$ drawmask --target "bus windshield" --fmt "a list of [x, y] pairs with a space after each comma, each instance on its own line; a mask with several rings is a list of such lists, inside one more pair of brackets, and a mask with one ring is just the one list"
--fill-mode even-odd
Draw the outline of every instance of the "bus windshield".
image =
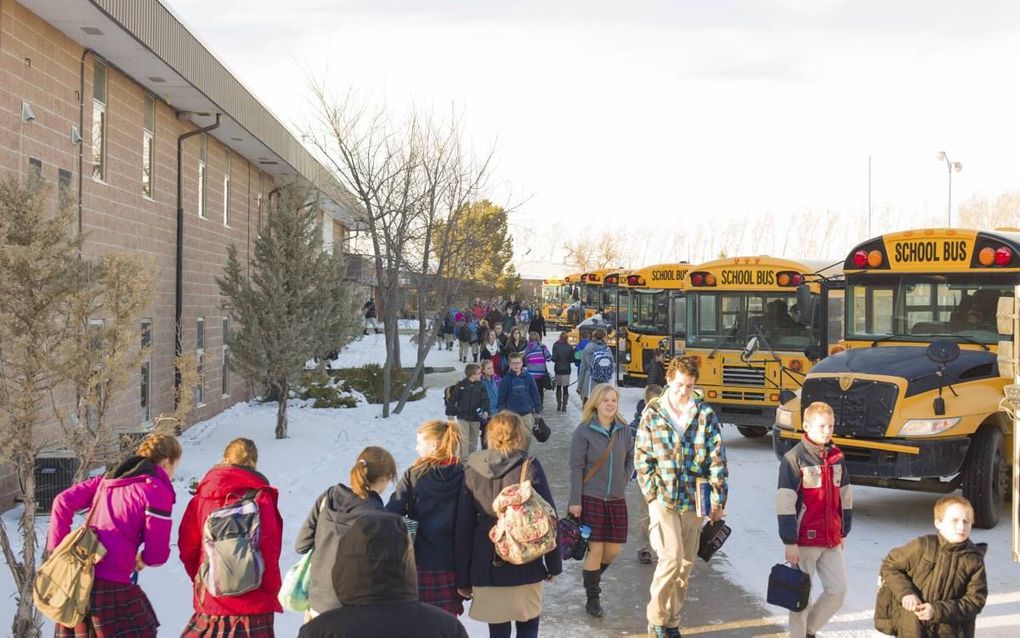
[[996, 319], [998, 297], [1012, 295], [1016, 276], [960, 273], [956, 274], [935, 274], [875, 275], [848, 278], [846, 295], [847, 311], [847, 340], [873, 340], [877, 339], [926, 342], [939, 337], [960, 337], [962, 341], [990, 344], [1010, 338], [997, 332]]
[[554, 284], [543, 284], [542, 289], [542, 297], [543, 303], [550, 304], [557, 304], [566, 303], [570, 300], [569, 286]]
[[669, 333], [667, 322], [668, 318], [668, 301], [667, 292], [663, 290], [652, 291], [634, 290], [631, 296], [630, 317], [628, 329], [632, 331], [647, 334], [658, 334], [665, 335]]
[[820, 345], [820, 332], [798, 322], [795, 293], [781, 293], [729, 292], [690, 295], [687, 302], [690, 310], [687, 340], [688, 347], [742, 349], [752, 336], [765, 337], [772, 349], [800, 351], [811, 345]]

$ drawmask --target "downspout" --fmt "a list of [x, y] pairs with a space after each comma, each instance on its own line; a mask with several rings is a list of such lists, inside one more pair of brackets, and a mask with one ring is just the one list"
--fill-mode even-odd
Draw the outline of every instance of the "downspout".
[[[174, 381], [175, 393], [175, 408], [178, 407], [178, 400], [181, 381], [181, 372], [176, 360], [183, 354], [182, 332], [183, 294], [183, 232], [184, 222], [182, 165], [183, 143], [185, 139], [214, 130], [220, 126], [221, 114], [216, 112], [214, 124], [179, 135], [177, 143], [177, 191], [176, 238], [175, 297], [175, 373]], [[184, 113], [178, 113], [179, 118]]]
[[[79, 115], [79, 134], [82, 138], [78, 143], [78, 177], [77, 202], [78, 224], [78, 238], [82, 237], [83, 229], [83, 164], [84, 142], [84, 105], [85, 99], [84, 95], [85, 81], [85, 59], [91, 53], [95, 52], [91, 49], [86, 48], [83, 51], [80, 61]], [[81, 249], [79, 245], [79, 256]]]

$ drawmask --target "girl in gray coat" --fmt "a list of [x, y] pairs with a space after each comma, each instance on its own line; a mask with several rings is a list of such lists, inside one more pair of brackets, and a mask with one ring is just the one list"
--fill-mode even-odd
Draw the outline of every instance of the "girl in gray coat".
[[628, 520], [625, 490], [634, 469], [633, 444], [628, 424], [619, 412], [619, 394], [616, 387], [607, 382], [593, 387], [583, 410], [582, 419], [572, 435], [570, 463], [571, 491], [568, 512], [591, 528], [588, 551], [583, 563], [583, 579], [586, 595], [586, 611], [597, 618], [603, 615], [599, 597], [601, 576], [620, 552], [627, 537]]

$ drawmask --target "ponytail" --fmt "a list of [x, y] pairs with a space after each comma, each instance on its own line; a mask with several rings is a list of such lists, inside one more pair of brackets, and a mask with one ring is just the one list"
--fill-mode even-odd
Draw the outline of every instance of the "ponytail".
[[154, 465], [166, 460], [173, 462], [178, 461], [182, 455], [182, 448], [176, 437], [171, 434], [163, 433], [153, 433], [148, 436], [139, 444], [136, 455], [147, 458]]
[[396, 464], [391, 454], [381, 447], [371, 446], [365, 448], [358, 456], [353, 467], [350, 472], [351, 489], [361, 498], [367, 498], [372, 485], [384, 477], [394, 481], [397, 477]]
[[456, 421], [452, 420], [445, 420], [436, 419], [427, 421], [420, 426], [417, 432], [427, 440], [436, 442], [436, 449], [431, 455], [419, 458], [412, 467], [428, 469], [437, 465], [446, 464], [456, 460], [464, 442], [464, 437]]

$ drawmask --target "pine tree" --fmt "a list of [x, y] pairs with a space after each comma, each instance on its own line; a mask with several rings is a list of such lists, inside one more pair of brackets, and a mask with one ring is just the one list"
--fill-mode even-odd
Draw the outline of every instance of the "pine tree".
[[281, 188], [279, 196], [271, 201], [267, 226], [255, 241], [251, 277], [247, 277], [234, 245], [230, 247], [223, 277], [217, 279], [222, 295], [228, 299], [228, 309], [238, 327], [230, 340], [230, 366], [257, 388], [263, 388], [279, 401], [275, 434], [278, 439], [287, 437], [287, 401], [291, 387], [310, 359], [341, 348], [360, 332], [359, 296], [350, 282], [345, 281], [346, 265], [344, 255], [325, 252], [315, 221], [317, 208], [308, 191], [290, 186]]

